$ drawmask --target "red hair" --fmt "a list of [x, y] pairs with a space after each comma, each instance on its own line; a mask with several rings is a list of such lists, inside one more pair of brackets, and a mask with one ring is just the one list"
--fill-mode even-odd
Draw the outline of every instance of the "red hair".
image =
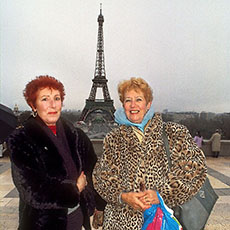
[[29, 106], [35, 106], [35, 102], [37, 98], [37, 92], [42, 89], [47, 88], [49, 88], [57, 90], [60, 92], [61, 100], [63, 102], [65, 94], [65, 92], [63, 84], [52, 76], [45, 75], [43, 76], [39, 76], [29, 82], [26, 86], [23, 92], [24, 98], [25, 96], [26, 101]]

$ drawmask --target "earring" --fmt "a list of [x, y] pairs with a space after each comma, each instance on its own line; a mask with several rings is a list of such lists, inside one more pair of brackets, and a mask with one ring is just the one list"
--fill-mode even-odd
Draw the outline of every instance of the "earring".
[[37, 115], [37, 111], [36, 110], [32, 110], [32, 116], [35, 118]]

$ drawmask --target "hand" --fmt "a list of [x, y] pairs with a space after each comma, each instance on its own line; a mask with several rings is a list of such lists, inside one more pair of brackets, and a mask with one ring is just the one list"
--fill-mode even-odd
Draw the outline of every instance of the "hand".
[[141, 199], [142, 201], [147, 194], [146, 191], [144, 192], [136, 192], [122, 193], [121, 196], [122, 200], [126, 203], [132, 207], [136, 210], [140, 210], [142, 211], [147, 209], [151, 207], [151, 205], [143, 202], [142, 203]]
[[146, 195], [140, 198], [140, 201], [145, 205], [159, 204], [159, 198], [158, 200], [157, 192], [154, 190], [145, 190], [145, 193]]
[[92, 224], [93, 228], [97, 229], [103, 225], [104, 215], [104, 211], [100, 211], [96, 209], [95, 208], [95, 212], [94, 212]]
[[87, 184], [86, 176], [83, 171], [82, 171], [80, 175], [77, 180], [76, 185], [77, 186], [79, 191], [82, 192]]

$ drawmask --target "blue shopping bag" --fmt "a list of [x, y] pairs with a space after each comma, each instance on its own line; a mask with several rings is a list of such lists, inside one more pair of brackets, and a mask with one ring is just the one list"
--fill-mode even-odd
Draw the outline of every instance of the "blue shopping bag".
[[178, 221], [174, 216], [173, 214], [173, 210], [166, 206], [162, 198], [158, 192], [157, 191], [157, 195], [160, 202], [159, 204], [154, 204], [148, 209], [144, 211], [144, 222], [142, 228], [142, 230], [182, 230], [182, 227]]

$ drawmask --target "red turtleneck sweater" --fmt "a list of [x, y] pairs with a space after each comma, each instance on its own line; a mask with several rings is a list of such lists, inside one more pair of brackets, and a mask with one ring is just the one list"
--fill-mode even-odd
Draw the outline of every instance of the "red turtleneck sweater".
[[54, 134], [55, 136], [56, 134], [56, 125], [52, 125], [48, 126]]

